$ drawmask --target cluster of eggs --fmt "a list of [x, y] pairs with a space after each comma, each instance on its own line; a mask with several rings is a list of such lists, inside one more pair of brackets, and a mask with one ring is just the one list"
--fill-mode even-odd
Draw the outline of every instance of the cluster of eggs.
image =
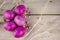
[[25, 26], [27, 23], [25, 16], [22, 15], [24, 15], [26, 11], [26, 7], [23, 5], [20, 5], [16, 6], [14, 10], [6, 10], [3, 14], [5, 20], [6, 20], [4, 24], [4, 29], [8, 31], [13, 31], [13, 33], [14, 37], [18, 38], [24, 36], [26, 32], [27, 28], [26, 30]]

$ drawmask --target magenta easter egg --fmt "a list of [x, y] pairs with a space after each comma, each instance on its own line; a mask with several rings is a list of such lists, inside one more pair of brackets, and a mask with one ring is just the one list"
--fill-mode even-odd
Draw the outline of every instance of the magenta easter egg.
[[26, 19], [24, 17], [20, 16], [16, 16], [14, 19], [14, 22], [19, 26], [25, 26], [26, 24]]
[[26, 32], [26, 27], [25, 29], [22, 25], [21, 27], [16, 28], [13, 34], [14, 34], [14, 37], [19, 38], [24, 36]]
[[23, 5], [18, 5], [15, 9], [16, 14], [21, 15], [25, 13], [26, 11], [26, 7]]
[[4, 19], [9, 20], [13, 19], [15, 15], [13, 11], [11, 10], [7, 10], [3, 13]]
[[4, 25], [4, 29], [8, 31], [14, 31], [16, 27], [16, 24], [13, 22], [5, 22]]

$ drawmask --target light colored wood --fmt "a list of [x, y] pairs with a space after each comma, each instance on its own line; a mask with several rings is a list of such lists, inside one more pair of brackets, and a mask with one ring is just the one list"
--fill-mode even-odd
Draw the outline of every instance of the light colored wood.
[[[14, 38], [13, 36], [13, 32], [9, 32], [4, 30], [3, 25], [4, 24], [0, 25], [0, 40], [60, 40], [60, 16], [44, 16], [40, 15], [42, 16], [32, 16], [29, 18], [27, 17], [28, 22], [29, 20], [29, 26], [30, 24], [31, 28], [29, 31], [24, 37], [20, 38]], [[54, 14], [60, 14], [60, 0], [22, 0], [24, 1], [24, 5], [26, 5], [26, 7], [29, 7], [31, 11], [31, 14], [51, 14], [49, 13]], [[4, 10], [8, 9], [12, 9], [13, 6], [17, 5], [18, 1], [16, 0], [7, 0], [7, 2], [3, 5], [2, 6], [0, 9], [0, 13], [2, 14]], [[3, 22], [3, 20], [1, 16], [0, 17], [0, 22]], [[2, 1], [2, 0], [0, 1], [3, 3], [5, 0]], [[0, 5], [1, 7], [1, 3]], [[20, 3], [20, 0], [19, 1]], [[51, 1], [53, 2], [50, 2]]]

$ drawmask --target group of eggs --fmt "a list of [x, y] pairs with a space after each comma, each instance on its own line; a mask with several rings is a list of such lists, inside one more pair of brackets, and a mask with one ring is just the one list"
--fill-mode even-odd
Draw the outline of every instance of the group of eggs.
[[26, 19], [24, 15], [26, 12], [26, 7], [23, 5], [19, 5], [17, 6], [16, 6], [14, 10], [8, 10], [4, 11], [3, 16], [6, 21], [5, 21], [4, 25], [4, 29], [8, 31], [12, 31], [14, 36], [14, 37], [19, 38], [25, 35], [26, 31], [27, 30], [25, 26], [27, 23]]

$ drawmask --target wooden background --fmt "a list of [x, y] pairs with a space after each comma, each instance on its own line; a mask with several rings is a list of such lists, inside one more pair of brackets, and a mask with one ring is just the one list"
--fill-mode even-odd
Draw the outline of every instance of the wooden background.
[[[9, 32], [4, 30], [3, 25], [4, 24], [0, 24], [0, 40], [60, 40], [60, 16], [44, 16], [40, 15], [42, 16], [32, 16], [29, 18], [27, 17], [28, 22], [29, 21], [30, 28], [31, 27], [29, 31], [28, 31], [24, 37], [20, 38], [14, 38], [13, 36], [13, 32]], [[23, 4], [28, 8], [30, 8], [31, 12], [31, 14], [60, 14], [60, 0], [22, 0], [25, 2]], [[4, 10], [8, 9], [12, 9], [15, 5], [18, 5], [18, 3], [22, 3], [21, 0], [16, 1], [18, 0], [0, 0], [0, 14], [2, 14]], [[3, 22], [4, 22], [3, 17], [4, 16], [0, 16], [0, 23]]]

